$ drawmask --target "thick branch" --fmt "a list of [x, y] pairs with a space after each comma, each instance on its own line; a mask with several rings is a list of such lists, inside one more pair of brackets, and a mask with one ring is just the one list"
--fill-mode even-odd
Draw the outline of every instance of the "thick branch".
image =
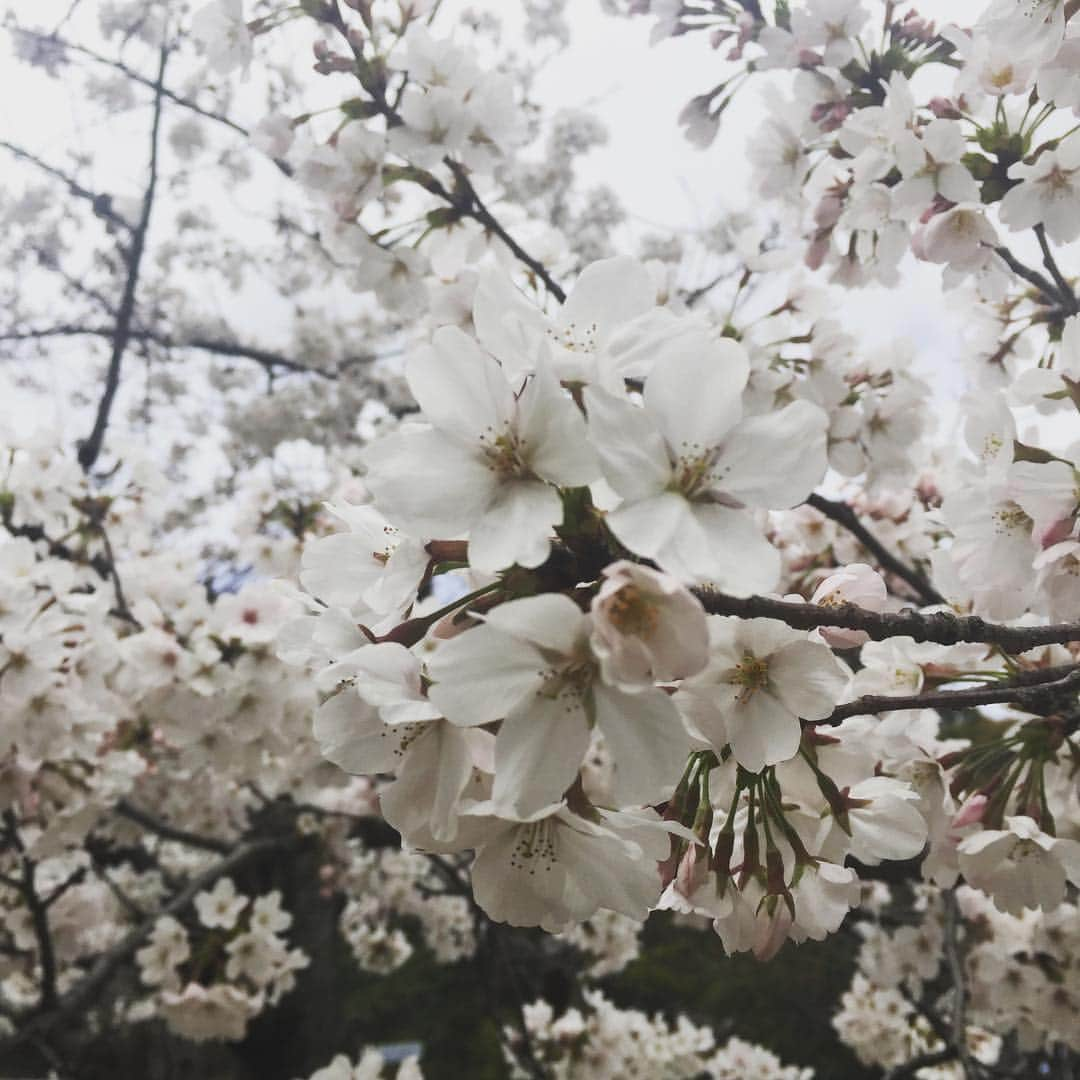
[[161, 49], [151, 130], [151, 145], [148, 183], [144, 194], [139, 222], [135, 227], [126, 257], [127, 275], [122, 299], [118, 311], [112, 350], [104, 389], [90, 435], [78, 448], [78, 459], [84, 471], [89, 472], [100, 454], [114, 401], [119, 387], [122, 361], [130, 339], [140, 271], [157, 185], [160, 124], [163, 109], [165, 73], [169, 54], [168, 46], [163, 44]]
[[762, 596], [735, 597], [705, 588], [694, 590], [708, 613], [746, 618], [769, 618], [781, 621], [794, 628], [808, 630], [820, 627], [837, 627], [864, 631], [872, 640], [885, 640], [895, 637], [910, 637], [916, 641], [950, 645], [962, 643], [979, 643], [997, 645], [1015, 654], [1050, 644], [1063, 644], [1080, 640], [1080, 622], [1035, 626], [1011, 626], [988, 622], [977, 616], [959, 616], [948, 612], [922, 613], [909, 608], [895, 614], [872, 612], [852, 604], [841, 604], [829, 607]]
[[221, 854], [226, 854], [233, 849], [228, 842], [205, 836], [174, 826], [124, 799], [119, 801], [114, 808], [118, 814], [142, 826], [151, 832], [167, 840], [175, 841], [196, 848]]
[[812, 507], [850, 532], [875, 559], [883, 569], [905, 581], [914, 591], [921, 602], [929, 605], [946, 604], [945, 599], [922, 574], [907, 565], [894, 555], [864, 526], [852, 508], [845, 502], [831, 500], [816, 494], [811, 494], [805, 502]]
[[1063, 691], [1080, 688], [1080, 666], [1067, 665], [1021, 673], [1012, 680], [963, 690], [929, 692], [921, 694], [900, 696], [868, 695], [840, 705], [821, 724], [835, 724], [852, 716], [913, 709], [935, 708], [940, 709], [961, 709], [1001, 703], [1014, 703], [1021, 707], [1038, 704]]

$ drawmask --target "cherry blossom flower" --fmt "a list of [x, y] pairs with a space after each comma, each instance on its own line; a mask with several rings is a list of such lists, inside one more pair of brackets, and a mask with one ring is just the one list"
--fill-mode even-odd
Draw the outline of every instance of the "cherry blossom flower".
[[367, 448], [368, 483], [378, 507], [418, 535], [448, 538], [468, 529], [470, 563], [475, 569], [494, 572], [513, 565], [537, 566], [546, 560], [554, 527], [562, 521], [563, 507], [553, 483], [573, 487], [591, 483], [597, 476], [595, 457], [585, 439], [583, 418], [543, 364], [516, 396], [497, 363], [458, 329], [447, 326], [435, 333], [433, 346], [414, 355], [408, 367], [409, 385], [432, 426], [401, 430]]
[[1018, 916], [1026, 908], [1054, 909], [1065, 897], [1067, 880], [1080, 885], [1080, 842], [1046, 835], [1029, 816], [1006, 817], [1005, 830], [982, 830], [962, 839], [958, 849], [960, 871], [968, 883], [986, 892], [999, 910]]
[[713, 616], [709, 618], [710, 657], [708, 666], [702, 674], [685, 680], [675, 699], [691, 728], [719, 752], [730, 744], [735, 760], [751, 773], [789, 759], [797, 753], [801, 737], [800, 720], [821, 720], [828, 716], [842, 697], [847, 684], [847, 676], [826, 645], [806, 639], [806, 634], [771, 619], [742, 620]]
[[603, 572], [605, 580], [591, 604], [592, 628], [590, 647], [599, 660], [604, 681], [625, 690], [651, 685], [655, 682], [671, 682], [695, 675], [703, 669], [708, 659], [708, 632], [705, 612], [698, 600], [675, 579], [625, 559], [606, 566]]
[[636, 687], [632, 694], [604, 683], [598, 661], [589, 648], [591, 619], [564, 595], [548, 594], [503, 603], [486, 614], [484, 624], [442, 644], [427, 664], [432, 680], [429, 699], [453, 725], [474, 726], [502, 720], [495, 747], [495, 778], [492, 798], [500, 816], [528, 818], [558, 802], [574, 781], [589, 748], [591, 730], [594, 724], [603, 736], [613, 762], [613, 793], [618, 806], [637, 806], [658, 801], [673, 788], [685, 759], [688, 741], [677, 712], [667, 695], [658, 689]]
[[206, 52], [208, 64], [220, 74], [226, 75], [238, 68], [245, 67], [250, 63], [253, 55], [252, 38], [243, 17], [243, 0], [211, 0], [195, 12], [191, 20], [191, 33]]
[[1034, 164], [1016, 163], [1009, 169], [1009, 177], [1020, 182], [1006, 193], [1000, 205], [1000, 219], [1014, 231], [1043, 224], [1049, 237], [1057, 243], [1068, 243], [1080, 237], [1080, 136], [1072, 135], [1065, 139], [1054, 149], [1042, 153]]
[[218, 928], [229, 930], [235, 926], [240, 913], [248, 904], [248, 897], [237, 894], [232, 878], [224, 877], [218, 879], [212, 891], [199, 892], [193, 901], [201, 924], [209, 929]]
[[538, 925], [550, 932], [559, 932], [594, 915], [601, 907], [641, 919], [659, 896], [659, 883], [654, 864], [666, 855], [669, 841], [657, 818], [601, 811], [597, 820], [588, 820], [558, 806], [539, 812], [532, 820], [506, 824], [479, 849], [471, 872], [476, 900], [492, 919], [518, 926]]
[[826, 416], [818, 407], [799, 400], [776, 412], [742, 419], [741, 393], [749, 373], [747, 354], [733, 342], [701, 342], [672, 357], [646, 381], [643, 407], [589, 386], [585, 392], [590, 437], [596, 447], [605, 478], [623, 501], [605, 517], [608, 525], [622, 543], [687, 583], [710, 583], [741, 594], [773, 588], [779, 571], [779, 556], [758, 530], [746, 507], [777, 508], [795, 505], [804, 498], [824, 472]]
[[473, 319], [480, 343], [500, 361], [512, 380], [534, 371], [538, 355], [548, 355], [556, 377], [564, 383], [600, 384], [621, 390], [623, 378], [642, 378], [655, 366], [664, 364], [669, 349], [675, 347], [680, 333], [701, 331], [696, 319], [679, 319], [673, 312], [658, 306], [657, 286], [647, 268], [638, 260], [622, 256], [594, 262], [586, 266], [568, 293], [566, 300], [551, 316], [544, 314], [518, 291], [503, 271], [491, 270], [481, 274], [473, 305]]

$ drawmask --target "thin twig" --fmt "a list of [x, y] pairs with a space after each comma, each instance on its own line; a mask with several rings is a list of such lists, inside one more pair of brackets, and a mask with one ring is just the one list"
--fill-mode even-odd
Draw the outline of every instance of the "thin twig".
[[[54, 34], [45, 34], [22, 27], [13, 27], [14, 31], [36, 40], [51, 42], [118, 72], [134, 82], [152, 89], [156, 89], [155, 81], [142, 74], [120, 60], [107, 57], [81, 44], [63, 39]], [[177, 105], [246, 137], [250, 136], [250, 130], [223, 114], [201, 106], [195, 101], [163, 86], [162, 93], [165, 98]], [[272, 162], [284, 175], [292, 176], [294, 170], [285, 160], [272, 158]]]
[[4, 813], [5, 830], [8, 839], [19, 854], [21, 869], [21, 878], [18, 884], [18, 889], [30, 915], [37, 947], [38, 961], [41, 971], [41, 983], [39, 1007], [42, 1011], [55, 1008], [58, 1002], [57, 969], [56, 957], [48, 915], [48, 905], [37, 891], [36, 874], [36, 863], [28, 854], [19, 832], [14, 812], [9, 810]]
[[836, 724], [849, 717], [893, 711], [930, 708], [941, 709], [960, 709], [1000, 703], [1014, 703], [1023, 708], [1025, 704], [1034, 705], [1054, 694], [1080, 687], [1080, 666], [1066, 666], [1025, 673], [1013, 680], [963, 690], [930, 692], [903, 696], [867, 695], [840, 705], [829, 716], [819, 723], [826, 725]]
[[947, 1063], [956, 1059], [958, 1055], [956, 1050], [950, 1047], [940, 1050], [927, 1052], [919, 1055], [904, 1063], [889, 1070], [884, 1076], [884, 1080], [906, 1080], [906, 1078], [915, 1077], [920, 1070]]
[[1079, 310], [1076, 296], [1074, 291], [1063, 275], [1050, 248], [1047, 238], [1044, 224], [1041, 222], [1033, 227], [1042, 252], [1044, 265], [1050, 273], [1058, 287], [1063, 304], [1070, 313], [1075, 314]]
[[[254, 346], [246, 345], [225, 339], [197, 336], [180, 339], [152, 330], [131, 329], [129, 341], [156, 345], [168, 350], [189, 348], [229, 358], [251, 360], [269, 371], [283, 370], [291, 373], [310, 374], [332, 381], [337, 379], [341, 370], [372, 363], [385, 356], [395, 355], [396, 350], [378, 354], [361, 354], [344, 358], [335, 369], [327, 370], [309, 366], [285, 356]], [[59, 337], [72, 337], [85, 336], [112, 339], [114, 328], [65, 324], [56, 326], [19, 331], [0, 332], [0, 342], [16, 342], [42, 340]]]
[[883, 569], [905, 581], [914, 590], [920, 602], [930, 605], [946, 604], [946, 600], [924, 576], [891, 553], [862, 523], [852, 507], [845, 502], [828, 499], [817, 494], [810, 494], [805, 503], [850, 532], [873, 556]]
[[93, 191], [85, 187], [64, 171], [50, 164], [23, 148], [0, 138], [0, 147], [6, 150], [18, 159], [31, 164], [66, 186], [71, 195], [90, 202], [95, 215], [126, 232], [131, 232], [131, 225], [112, 209], [112, 200], [111, 196]]
[[109, 575], [113, 586], [114, 596], [116, 602], [115, 613], [134, 626], [141, 629], [141, 624], [131, 611], [126, 596], [119, 573], [115, 556], [107, 533], [102, 523], [97, 520], [96, 527], [102, 541], [109, 568]]

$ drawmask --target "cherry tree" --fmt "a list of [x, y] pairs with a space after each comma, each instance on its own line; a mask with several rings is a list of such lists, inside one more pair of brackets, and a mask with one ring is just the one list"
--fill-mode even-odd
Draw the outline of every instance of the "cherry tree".
[[[994, 0], [966, 27], [875, 0], [603, 0], [610, 17], [650, 18], [652, 43], [687, 37], [719, 80], [673, 112], [700, 153], [748, 159], [758, 182], [753, 209], [686, 238], [633, 235], [612, 189], [586, 187], [577, 164], [605, 135], [593, 117], [547, 109], [536, 76], [570, 32], [565, 2], [525, 2], [527, 47], [509, 44], [492, 18], [433, 0], [306, 0], [297, 6], [215, 0], [192, 11], [165, 4], [103, 3], [92, 20], [76, 1], [48, 27], [9, 17], [11, 44], [42, 85], [80, 86], [146, 163], [140, 186], [78, 149], [57, 159], [6, 138], [0, 148], [22, 171], [1, 202], [13, 268], [0, 338], [11, 394], [40, 401], [49, 371], [70, 371], [65, 410], [79, 430], [11, 430], [3, 438], [0, 652], [4, 782], [0, 863], [0, 1058], [64, 1070], [100, 1027], [161, 1023], [184, 1041], [237, 1043], [332, 961], [305, 943], [317, 904], [332, 903], [335, 942], [363, 972], [387, 977], [420, 948], [446, 966], [471, 959], [487, 983], [508, 1076], [810, 1077], [815, 1071], [690, 1016], [646, 1015], [596, 985], [640, 953], [640, 926], [657, 911], [763, 963], [807, 941], [847, 940], [855, 973], [831, 1011], [834, 1034], [874, 1076], [1072, 1076], [1080, 1060], [1080, 662], [1079, 307], [1068, 246], [1080, 236], [1080, 14], [1074, 2]], [[966, 322], [954, 365], [903, 346], [869, 348], [845, 316], [875, 287], [901, 291], [914, 261], [940, 266], [940, 285]], [[382, 1054], [351, 1041], [295, 1066], [323, 1079], [387, 1075]], [[759, 111], [745, 144], [727, 125], [748, 104]], [[559, 1001], [539, 975], [572, 972]], [[228, 177], [239, 202], [227, 202], [207, 176]], [[395, 1075], [414, 1078], [430, 1063], [407, 1059]]]

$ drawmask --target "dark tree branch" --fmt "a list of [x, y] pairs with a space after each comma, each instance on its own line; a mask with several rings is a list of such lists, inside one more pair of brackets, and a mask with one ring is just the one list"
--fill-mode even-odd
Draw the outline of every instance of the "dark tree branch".
[[129, 343], [135, 311], [138, 282], [156, 191], [158, 176], [159, 139], [164, 97], [164, 81], [169, 53], [168, 44], [163, 44], [160, 51], [158, 75], [155, 87], [154, 109], [151, 128], [149, 176], [142, 203], [140, 218], [133, 232], [130, 247], [126, 252], [127, 276], [123, 295], [118, 311], [112, 350], [104, 388], [90, 436], [78, 446], [78, 460], [85, 473], [91, 470], [101, 452], [113, 404], [119, 387], [123, 357]]
[[827, 725], [838, 723], [851, 716], [922, 708], [961, 709], [1001, 703], [1014, 703], [1021, 707], [1027, 705], [1036, 706], [1065, 691], [1080, 687], [1080, 666], [1065, 666], [1024, 672], [1009, 681], [962, 690], [929, 692], [921, 694], [900, 696], [868, 695], [840, 705], [829, 716], [819, 723]]
[[953, 1061], [958, 1057], [957, 1051], [950, 1047], [941, 1050], [928, 1052], [917, 1056], [908, 1061], [888, 1071], [885, 1075], [884, 1080], [906, 1080], [917, 1075], [920, 1070]]
[[1075, 314], [1080, 310], [1074, 290], [1066, 280], [1059, 267], [1050, 248], [1046, 235], [1045, 226], [1041, 222], [1033, 227], [1042, 252], [1044, 265], [1051, 275], [1058, 288], [1061, 299], [1067, 311], [1071, 314]]
[[16, 524], [13, 519], [13, 505], [9, 502], [0, 502], [0, 524], [14, 537], [26, 538], [35, 543], [41, 542], [45, 544], [50, 556], [79, 565], [89, 566], [104, 580], [109, 580], [111, 576], [111, 569], [105, 556], [89, 556], [75, 550], [64, 543], [49, 538], [41, 526], [32, 524]]
[[1046, 301], [1052, 304], [1058, 304], [1061, 300], [1053, 283], [1043, 275], [1024, 264], [1003, 244], [992, 247], [995, 252], [1015, 274], [1033, 285], [1043, 296]]
[[[132, 329], [129, 336], [130, 341], [153, 344], [170, 351], [188, 348], [229, 358], [251, 360], [270, 372], [285, 371], [293, 373], [310, 374], [329, 380], [337, 380], [340, 371], [370, 363], [390, 353], [374, 354], [361, 354], [343, 359], [335, 370], [325, 370], [307, 365], [283, 355], [255, 346], [246, 345], [225, 339], [196, 336], [185, 339], [174, 338], [164, 333], [148, 330]], [[59, 325], [51, 327], [0, 333], [0, 342], [15, 342], [41, 340], [57, 337], [91, 336], [112, 340], [114, 332], [113, 328], [72, 325]]]
[[553, 278], [541, 262], [528, 254], [506, 230], [482, 201], [472, 184], [464, 167], [447, 157], [444, 161], [453, 174], [459, 194], [453, 194], [444, 190], [444, 197], [464, 213], [502, 241], [517, 259], [543, 282], [548, 292], [561, 304], [566, 300], [566, 293]]
[[876, 613], [848, 603], [828, 607], [761, 596], [736, 597], [706, 588], [697, 588], [695, 592], [708, 613], [745, 618], [769, 618], [781, 621], [794, 628], [809, 630], [821, 627], [837, 627], [864, 631], [872, 640], [885, 640], [895, 637], [910, 637], [916, 641], [952, 645], [960, 643], [978, 643], [998, 645], [1009, 652], [1018, 653], [1049, 644], [1064, 644], [1080, 640], [1080, 623], [1053, 624], [1040, 626], [1011, 626], [989, 622], [977, 616], [961, 616], [946, 612], [922, 613], [909, 608], [897, 613]]
[[181, 843], [191, 847], [226, 855], [232, 850], [232, 845], [228, 842], [205, 836], [172, 825], [149, 812], [136, 806], [126, 799], [122, 799], [113, 807], [116, 813], [141, 826], [164, 839]]
[[18, 884], [18, 889], [30, 915], [37, 946], [38, 961], [41, 971], [41, 985], [39, 1007], [43, 1011], [55, 1008], [58, 1002], [57, 967], [55, 952], [48, 916], [48, 905], [37, 890], [36, 875], [36, 864], [27, 853], [18, 829], [14, 813], [9, 810], [4, 813], [5, 830], [10, 843], [18, 853], [21, 867], [21, 877]]
[[864, 526], [855, 512], [847, 503], [828, 499], [817, 494], [812, 494], [806, 499], [807, 504], [851, 533], [874, 558], [883, 569], [905, 581], [914, 591], [921, 602], [928, 605], [946, 604], [946, 600], [923, 575], [896, 557]]
[[111, 196], [89, 190], [65, 172], [49, 164], [28, 151], [0, 138], [0, 147], [8, 151], [19, 160], [28, 162], [66, 186], [71, 195], [89, 202], [95, 215], [126, 232], [131, 232], [131, 225], [113, 210]]

